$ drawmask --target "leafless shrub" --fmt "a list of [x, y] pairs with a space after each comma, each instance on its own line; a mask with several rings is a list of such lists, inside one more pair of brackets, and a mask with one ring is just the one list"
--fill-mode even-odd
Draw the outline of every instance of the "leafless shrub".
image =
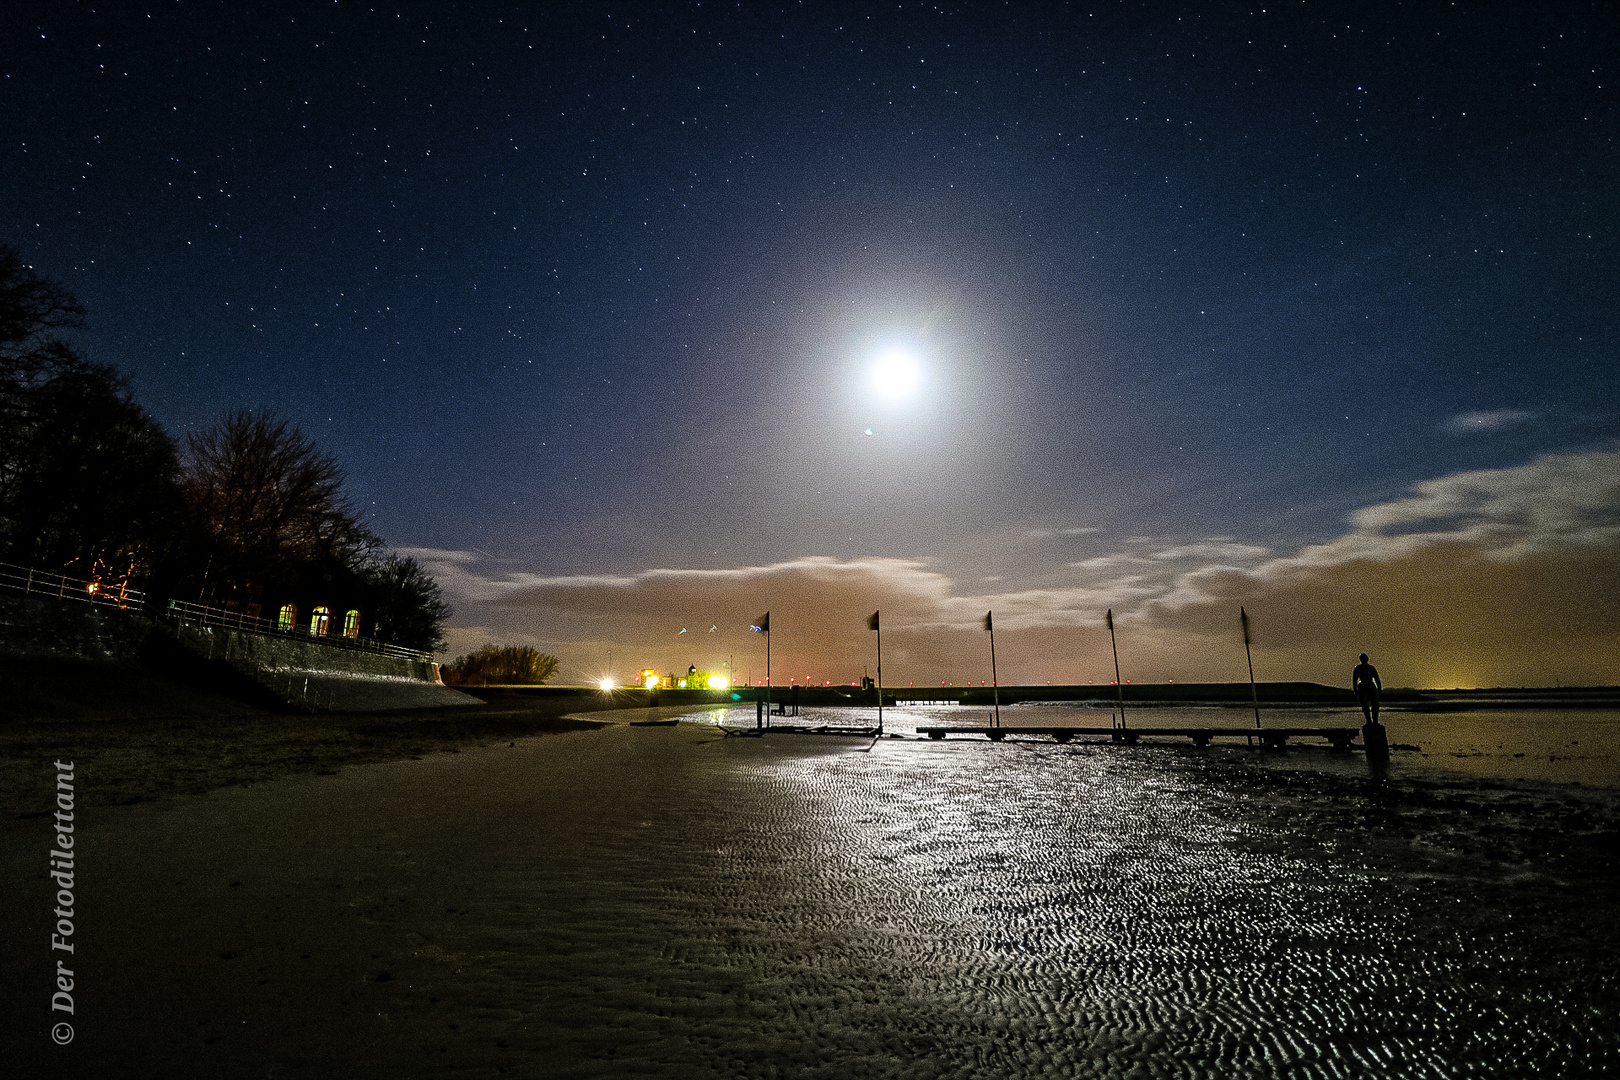
[[557, 657], [542, 653], [530, 646], [499, 646], [491, 644], [459, 658], [442, 669], [442, 678], [449, 685], [542, 685], [554, 674], [559, 662]]

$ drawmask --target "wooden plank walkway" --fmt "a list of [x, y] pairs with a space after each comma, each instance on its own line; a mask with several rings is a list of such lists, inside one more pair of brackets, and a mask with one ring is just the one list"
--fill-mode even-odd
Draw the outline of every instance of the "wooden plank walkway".
[[1264, 748], [1282, 748], [1293, 738], [1324, 738], [1335, 751], [1348, 752], [1360, 729], [1355, 727], [1306, 728], [1302, 727], [1252, 729], [1224, 727], [1142, 727], [1120, 728], [1114, 727], [1020, 726], [972, 727], [919, 726], [916, 732], [937, 740], [952, 736], [983, 736], [997, 742], [1009, 735], [1046, 736], [1063, 743], [1081, 737], [1103, 737], [1114, 743], [1134, 745], [1143, 737], [1190, 738], [1195, 746], [1207, 746], [1216, 738], [1258, 738]]
[[727, 735], [760, 736], [767, 734], [826, 735], [869, 738], [882, 734], [876, 726], [846, 726], [825, 724], [819, 725], [793, 725], [777, 724], [760, 728], [746, 728], [724, 725], [720, 725], [720, 729]]

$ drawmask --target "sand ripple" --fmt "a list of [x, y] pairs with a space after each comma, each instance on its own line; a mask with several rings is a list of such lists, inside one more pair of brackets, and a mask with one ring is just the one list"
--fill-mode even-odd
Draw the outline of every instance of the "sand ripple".
[[[1580, 912], [1612, 910], [1614, 878], [1560, 862], [1507, 793], [1446, 804], [1440, 793], [1411, 788], [1401, 801], [1342, 781], [1221, 765], [1218, 758], [1149, 748], [792, 738], [734, 739], [689, 725], [579, 733], [236, 793], [101, 822], [87, 861], [122, 883], [120, 943], [104, 944], [102, 987], [118, 981], [111, 950], [143, 992], [98, 1005], [104, 1029], [120, 1006], [148, 1037], [150, 1076], [231, 1075], [221, 1061], [253, 1062], [254, 1075], [626, 1077], [1330, 1077], [1597, 1076], [1619, 1066], [1612, 926]], [[1612, 809], [1572, 799], [1535, 804], [1569, 827], [1614, 832]], [[1495, 813], [1504, 821], [1484, 844], [1478, 823]]]
[[[1417, 941], [1408, 930], [1419, 906], [1447, 901], [1428, 884], [1394, 891], [1368, 867], [1305, 856], [1325, 839], [1303, 828], [1293, 837], [1217, 811], [1226, 797], [1204, 777], [1111, 748], [898, 744], [787, 754], [777, 745], [731, 740], [702, 746], [681, 764], [683, 796], [602, 849], [596, 900], [615, 899], [605, 921], [573, 930], [566, 964], [548, 970], [533, 992], [575, 1018], [546, 1027], [546, 1056], [573, 1075], [607, 1075], [634, 1068], [663, 1073], [675, 1062], [706, 1076], [1444, 1076], [1560, 1069], [1591, 1034], [1561, 1007], [1568, 988], [1543, 985], [1512, 1001], [1479, 980], [1481, 960], [1515, 966], [1510, 947], [1459, 931]], [[556, 923], [506, 924], [520, 954], [555, 947]], [[585, 1020], [575, 992], [587, 970], [589, 991], [614, 1004]], [[535, 889], [514, 906], [547, 908], [557, 897]]]

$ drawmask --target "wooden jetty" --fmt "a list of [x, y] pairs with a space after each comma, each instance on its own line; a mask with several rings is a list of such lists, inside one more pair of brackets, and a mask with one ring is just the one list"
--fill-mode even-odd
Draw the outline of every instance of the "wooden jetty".
[[1324, 738], [1335, 751], [1348, 752], [1360, 729], [1356, 727], [1327, 727], [1315, 728], [1293, 727], [1260, 728], [1216, 727], [1093, 727], [1020, 725], [995, 727], [919, 726], [917, 732], [937, 741], [952, 736], [988, 737], [991, 741], [1000, 741], [1009, 735], [1049, 737], [1061, 743], [1083, 737], [1102, 737], [1113, 743], [1135, 746], [1142, 737], [1190, 738], [1195, 746], [1206, 747], [1216, 738], [1236, 738], [1259, 739], [1262, 748], [1283, 748], [1292, 738]]
[[879, 736], [881, 732], [877, 726], [854, 726], [829, 724], [811, 725], [785, 725], [777, 724], [766, 727], [754, 728], [743, 728], [721, 725], [721, 730], [728, 735], [762, 736], [769, 734], [823, 735], [870, 738]]
[[876, 725], [862, 726], [823, 724], [819, 725], [773, 725], [765, 730], [774, 734], [804, 734], [837, 735], [859, 737], [873, 737], [880, 734], [880, 730]]

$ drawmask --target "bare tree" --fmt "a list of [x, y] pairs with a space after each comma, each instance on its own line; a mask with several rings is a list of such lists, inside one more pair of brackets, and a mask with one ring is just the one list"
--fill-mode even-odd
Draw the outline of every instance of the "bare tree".
[[[60, 375], [85, 372], [91, 369], [56, 332], [83, 325], [83, 307], [62, 285], [39, 276], [13, 249], [0, 247], [0, 518], [12, 517], [9, 509], [25, 476], [31, 446], [41, 429], [37, 397], [41, 388]], [[110, 369], [99, 369], [102, 376], [117, 379]]]
[[13, 249], [0, 247], [0, 558], [45, 567], [73, 567], [86, 575], [98, 563], [144, 574], [167, 541], [176, 507], [176, 450], [166, 434], [130, 397], [124, 379], [113, 367], [85, 362], [58, 333], [83, 325], [83, 306], [62, 286], [38, 275]]
[[452, 611], [444, 601], [438, 583], [411, 557], [390, 554], [385, 557], [371, 560], [364, 573], [372, 592], [375, 609], [375, 636], [380, 640], [410, 648], [431, 651], [444, 647], [443, 628]]
[[43, 376], [84, 363], [54, 331], [83, 326], [83, 306], [60, 284], [41, 277], [12, 249], [0, 246], [0, 384], [35, 385]]
[[284, 420], [243, 411], [228, 416], [206, 431], [187, 436], [182, 481], [197, 537], [203, 547], [200, 597], [220, 599], [251, 591], [251, 584], [274, 576], [294, 564], [327, 563], [356, 568], [377, 549], [381, 541], [358, 522], [356, 510], [342, 492], [343, 475], [339, 465]]
[[29, 394], [30, 433], [20, 446], [15, 476], [0, 504], [0, 546], [10, 561], [52, 569], [72, 567], [86, 577], [96, 565], [144, 578], [169, 544], [180, 506], [176, 449], [166, 433], [128, 397], [114, 371], [93, 365], [85, 371], [59, 375]]

